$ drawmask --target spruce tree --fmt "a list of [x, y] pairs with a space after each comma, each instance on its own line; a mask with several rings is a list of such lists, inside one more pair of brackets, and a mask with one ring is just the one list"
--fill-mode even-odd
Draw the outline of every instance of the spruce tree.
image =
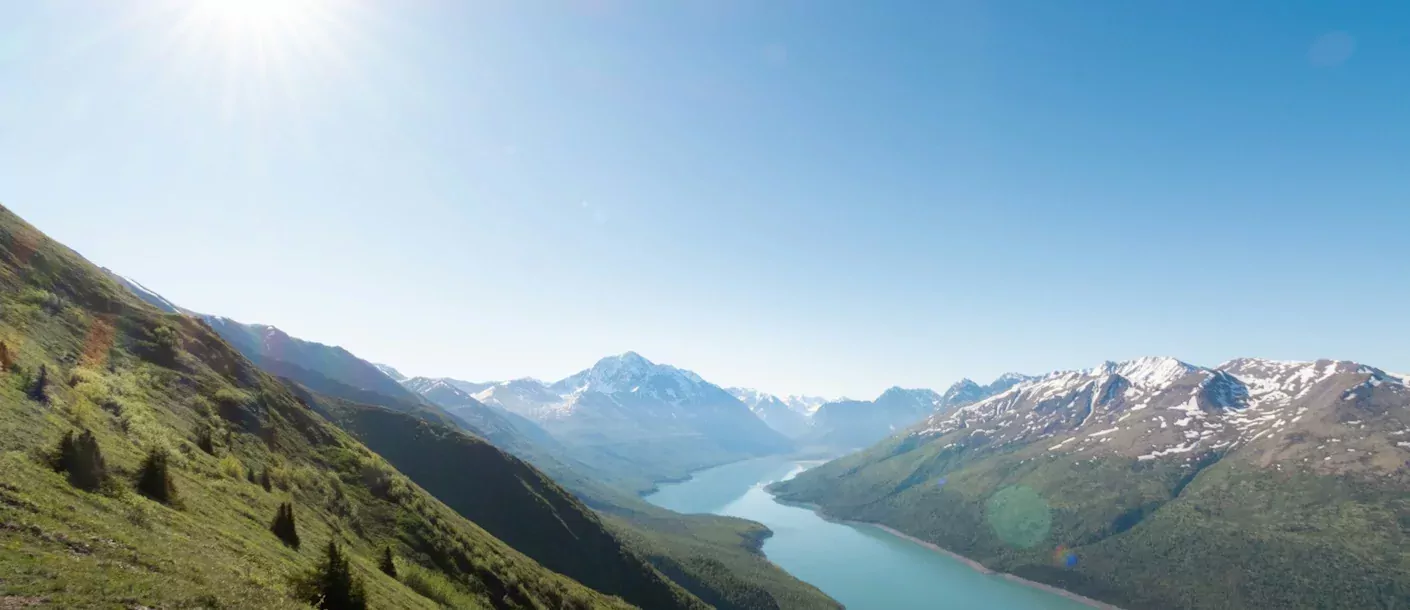
[[383, 554], [379, 563], [379, 567], [383, 573], [394, 579], [398, 577], [393, 552], [390, 546], [386, 546], [383, 550]]
[[47, 376], [47, 367], [41, 364], [37, 376], [28, 392], [28, 396], [33, 400], [42, 403], [47, 403], [48, 399], [46, 392], [46, 388], [48, 383]]
[[59, 444], [54, 458], [53, 465], [56, 471], [66, 473], [69, 482], [73, 486], [86, 491], [96, 491], [101, 488], [107, 477], [106, 467], [95, 437], [90, 431], [86, 430], [76, 438], [72, 431], [66, 432]]
[[196, 444], [201, 450], [211, 455], [215, 454], [212, 431], [209, 427], [202, 427], [197, 433]]
[[326, 550], [324, 562], [313, 575], [310, 582], [309, 603], [323, 610], [366, 610], [367, 606], [365, 590], [361, 581], [352, 571], [350, 561], [336, 543], [330, 540]]
[[293, 511], [291, 504], [286, 502], [279, 506], [270, 528], [272, 533], [287, 545], [296, 550], [301, 546]]
[[247, 481], [251, 484], [258, 484], [257, 480], [257, 476], [253, 468], [246, 468]]
[[167, 452], [157, 449], [152, 449], [144, 460], [139, 471], [136, 487], [138, 492], [151, 499], [169, 505], [177, 505], [177, 492], [169, 471]]
[[260, 484], [264, 490], [269, 493], [272, 489], [272, 483], [268, 468], [266, 465], [262, 470], [260, 477]]

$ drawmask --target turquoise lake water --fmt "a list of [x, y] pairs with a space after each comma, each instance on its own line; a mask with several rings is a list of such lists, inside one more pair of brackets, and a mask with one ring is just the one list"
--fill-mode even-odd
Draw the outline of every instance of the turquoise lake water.
[[684, 513], [710, 513], [740, 517], [763, 523], [775, 534], [764, 542], [763, 550], [769, 559], [795, 576], [814, 585], [852, 610], [951, 609], [958, 610], [1091, 610], [1089, 605], [975, 570], [957, 560], [871, 526], [828, 522], [809, 509], [779, 504], [763, 489], [767, 484], [793, 476], [811, 464], [783, 458], [761, 458], [700, 471], [689, 481], [667, 485], [645, 499], [656, 505]]

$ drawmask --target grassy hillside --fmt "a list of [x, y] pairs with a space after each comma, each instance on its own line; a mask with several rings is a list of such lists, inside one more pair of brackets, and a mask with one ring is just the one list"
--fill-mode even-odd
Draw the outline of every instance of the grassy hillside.
[[[343, 545], [373, 607], [589, 608], [629, 606], [539, 565], [436, 500], [370, 450], [302, 405], [283, 385], [255, 368], [199, 320], [161, 313], [133, 297], [76, 254], [51, 241], [6, 210], [0, 209], [0, 340], [7, 366], [0, 380], [0, 595], [38, 597], [57, 607], [304, 607], [296, 594], [300, 579], [318, 564], [323, 544], [334, 538]], [[90, 430], [102, 452], [108, 479], [98, 492], [81, 491], [50, 467], [51, 454], [66, 431]], [[134, 492], [139, 465], [153, 451], [167, 454], [177, 496], [169, 505]], [[271, 534], [269, 524], [281, 503], [292, 503], [302, 545], [295, 550]], [[382, 574], [375, 561], [384, 547], [392, 547], [400, 567], [398, 580]], [[270, 491], [250, 479], [250, 471], [269, 473]], [[47, 381], [41, 393], [35, 391], [41, 368]], [[469, 464], [460, 467], [499, 468], [501, 463]]]
[[[985, 451], [947, 443], [894, 437], [873, 448], [824, 465], [772, 488], [782, 499], [820, 504], [830, 515], [885, 524], [977, 560], [988, 566], [1130, 608], [1410, 608], [1410, 498], [1404, 491], [1404, 481], [1384, 476], [1326, 476], [1292, 468], [1261, 468], [1232, 454], [1206, 453], [1187, 460], [1143, 461], [1111, 455], [1079, 459], [1053, 455], [1043, 447]], [[1071, 565], [1059, 548], [1072, 552]]]

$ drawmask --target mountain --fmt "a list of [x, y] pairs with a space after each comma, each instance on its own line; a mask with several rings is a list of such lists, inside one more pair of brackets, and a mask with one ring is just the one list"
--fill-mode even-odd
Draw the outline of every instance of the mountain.
[[728, 388], [727, 391], [742, 402], [761, 420], [771, 428], [789, 438], [798, 438], [807, 433], [810, 424], [809, 415], [804, 404], [802, 409], [791, 406], [777, 396], [745, 388]]
[[834, 517], [881, 523], [979, 561], [987, 566], [1129, 608], [1178, 608], [1403, 607], [1410, 596], [1410, 557], [1403, 551], [1410, 524], [1410, 391], [1402, 379], [1370, 366], [1346, 361], [1284, 362], [1246, 358], [1207, 368], [1170, 358], [1153, 357], [1052, 374], [1020, 383], [987, 399], [934, 416], [863, 451], [826, 464], [772, 487], [783, 500], [814, 503]]
[[195, 313], [180, 307], [134, 280], [118, 274], [106, 268], [100, 268], [104, 273], [145, 302], [165, 313], [173, 313], [195, 315]]
[[693, 470], [749, 457], [787, 451], [792, 446], [786, 438], [766, 425], [735, 397], [692, 372], [651, 362], [634, 351], [600, 360], [590, 368], [549, 385], [528, 378], [500, 383], [475, 395], [478, 400], [530, 418], [566, 444], [616, 456], [650, 468], [658, 480], [683, 476]]
[[407, 377], [392, 366], [384, 364], [374, 363], [372, 365], [384, 374], [395, 381], [400, 382], [406, 381]]
[[[628, 604], [544, 567], [435, 498], [389, 462], [310, 407], [307, 399], [254, 365], [199, 317], [163, 313], [89, 263], [0, 207], [0, 336], [9, 365], [0, 375], [0, 569], [6, 604], [38, 602], [56, 607], [308, 607], [296, 596], [301, 578], [315, 568], [330, 541], [341, 546], [372, 607], [627, 608]], [[513, 474], [484, 480], [477, 490], [519, 517], [513, 525], [532, 536], [569, 527], [579, 540], [603, 535], [563, 492], [511, 457], [443, 426], [451, 441], [476, 448], [456, 465], [468, 471]], [[650, 607], [701, 608], [702, 604], [645, 566], [592, 550], [594, 560], [637, 571], [619, 579], [619, 593]], [[414, 444], [420, 437], [397, 432], [429, 423], [414, 416], [366, 406], [358, 407], [398, 444]], [[94, 491], [82, 491], [73, 456], [50, 461], [65, 434], [79, 435], [81, 447], [96, 446], [102, 458], [83, 461]], [[283, 544], [270, 530], [270, 521], [284, 504], [291, 506], [301, 544]], [[392, 549], [401, 578], [393, 578], [372, 567], [385, 549]], [[268, 474], [269, 487], [254, 482], [256, 472]]]
[[813, 414], [823, 404], [830, 401], [825, 398], [816, 396], [796, 395], [788, 395], [779, 398], [783, 403], [793, 410], [809, 415]]
[[267, 370], [282, 371], [290, 365], [312, 372], [349, 387], [401, 400], [419, 402], [415, 395], [374, 365], [357, 357], [342, 347], [326, 345], [293, 337], [271, 325], [241, 323], [225, 317], [205, 315], [204, 319], [220, 335], [258, 365]]
[[1038, 379], [1035, 377], [1012, 372], [1003, 374], [990, 384], [982, 386], [967, 378], [955, 383], [942, 394], [938, 406], [941, 411], [970, 404], [980, 401], [1005, 391], [1017, 384]]
[[929, 389], [907, 389], [892, 387], [872, 401], [841, 400], [821, 405], [812, 417], [811, 426], [803, 440], [810, 445], [819, 445], [842, 449], [852, 449], [864, 447], [917, 422], [934, 412], [941, 405], [941, 396]]

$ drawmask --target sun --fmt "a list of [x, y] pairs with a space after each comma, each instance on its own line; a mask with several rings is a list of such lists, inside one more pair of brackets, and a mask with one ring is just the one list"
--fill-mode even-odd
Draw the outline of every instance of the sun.
[[274, 29], [283, 29], [307, 20], [318, 8], [315, 0], [197, 0], [193, 8], [204, 18], [221, 25], [231, 30], [252, 32]]
[[186, 82], [186, 90], [203, 97], [227, 119], [264, 118], [290, 113], [299, 113], [326, 103], [360, 77], [355, 66], [348, 59], [359, 36], [362, 0], [164, 0], [165, 11], [153, 11], [169, 24], [165, 40], [159, 45], [162, 55], [158, 63], [170, 76]]

